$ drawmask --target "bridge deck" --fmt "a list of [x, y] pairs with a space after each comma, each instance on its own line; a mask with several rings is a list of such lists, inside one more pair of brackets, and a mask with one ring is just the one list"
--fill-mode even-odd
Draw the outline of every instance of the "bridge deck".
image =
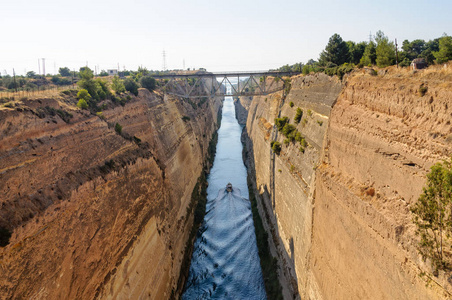
[[302, 73], [300, 72], [289, 72], [267, 71], [248, 71], [244, 72], [228, 72], [204, 73], [182, 74], [170, 74], [150, 75], [156, 79], [169, 78], [179, 78], [202, 77], [239, 77], [260, 76], [258, 77], [265, 76], [276, 76], [280, 77], [285, 76], [292, 76], [297, 75]]

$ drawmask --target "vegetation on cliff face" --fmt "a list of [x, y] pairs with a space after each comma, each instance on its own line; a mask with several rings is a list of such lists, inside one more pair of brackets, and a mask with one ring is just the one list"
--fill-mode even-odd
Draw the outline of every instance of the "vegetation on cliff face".
[[[303, 154], [307, 145], [308, 145], [304, 136], [297, 130], [296, 126], [289, 124], [289, 118], [287, 117], [275, 118], [275, 124], [279, 132], [280, 132], [287, 138], [283, 143], [287, 145], [292, 142], [299, 142], [301, 147], [300, 146], [300, 150]], [[275, 141], [274, 140], [271, 144], [272, 149], [275, 153], [279, 155], [281, 151], [281, 144]], [[302, 117], [303, 111], [299, 108], [298, 108], [294, 119], [297, 124], [299, 123]], [[308, 109], [308, 115], [311, 116], [312, 112]]]
[[449, 254], [452, 245], [450, 239], [452, 232], [452, 159], [451, 160], [435, 164], [427, 175], [427, 184], [418, 200], [411, 209], [414, 215], [413, 221], [417, 226], [416, 234], [420, 236], [418, 249], [423, 258], [431, 261], [434, 272], [436, 275], [440, 269], [447, 269], [451, 267], [451, 258]]

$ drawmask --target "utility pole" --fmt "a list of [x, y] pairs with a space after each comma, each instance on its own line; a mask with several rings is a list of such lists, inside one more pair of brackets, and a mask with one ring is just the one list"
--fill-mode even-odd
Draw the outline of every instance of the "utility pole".
[[398, 59], [398, 50], [397, 39], [395, 39], [396, 53], [396, 65], [398, 69], [398, 62], [399, 64]]
[[14, 82], [15, 90], [17, 93], [17, 83], [16, 82], [15, 71], [13, 67], [13, 74]]
[[41, 73], [40, 64], [40, 60], [38, 57], [38, 73], [40, 76]]
[[369, 39], [369, 43], [372, 42], [372, 35], [370, 30]]
[[43, 72], [43, 76], [44, 78], [46, 73], [45, 72], [45, 58], [42, 58]]
[[163, 71], [166, 71], [167, 66], [166, 65], [166, 53], [164, 49], [163, 52]]

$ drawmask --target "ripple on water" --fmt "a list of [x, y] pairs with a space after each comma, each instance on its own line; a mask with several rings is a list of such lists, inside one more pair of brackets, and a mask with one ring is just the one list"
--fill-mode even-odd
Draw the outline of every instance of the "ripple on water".
[[[248, 197], [247, 190], [246, 170], [242, 160], [242, 146], [240, 139], [242, 128], [236, 120], [232, 98], [226, 97], [223, 108], [222, 124], [218, 132], [217, 152], [212, 169], [208, 178], [208, 199], [204, 221], [198, 233], [198, 237], [195, 243], [189, 274], [182, 299], [266, 299], [265, 290], [260, 266], [250, 202], [242, 197], [241, 189], [244, 193], [244, 197]], [[228, 181], [233, 184], [233, 192], [227, 192], [225, 188]]]

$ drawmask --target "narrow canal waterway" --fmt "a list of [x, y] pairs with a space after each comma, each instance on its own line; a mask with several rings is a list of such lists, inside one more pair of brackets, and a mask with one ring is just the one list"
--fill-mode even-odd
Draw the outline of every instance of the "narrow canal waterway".
[[[232, 97], [226, 97], [224, 102], [221, 125], [218, 134], [218, 141], [214, 163], [208, 178], [207, 200], [206, 214], [195, 244], [188, 278], [182, 299], [266, 299], [265, 291], [257, 248], [250, 202], [247, 186], [247, 172], [242, 159], [242, 145], [240, 140], [242, 128], [237, 122]], [[228, 182], [232, 183], [233, 191], [228, 193], [225, 188]]]

